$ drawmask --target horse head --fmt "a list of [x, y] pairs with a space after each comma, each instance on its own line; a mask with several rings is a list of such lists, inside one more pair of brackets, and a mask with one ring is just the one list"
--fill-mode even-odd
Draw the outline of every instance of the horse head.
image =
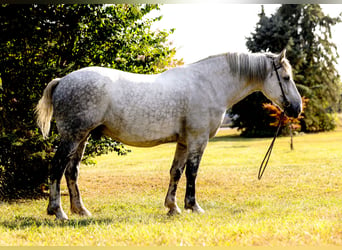
[[284, 49], [279, 55], [269, 54], [268, 57], [269, 58], [268, 73], [266, 78], [263, 84], [262, 91], [265, 95], [283, 110], [287, 116], [294, 117], [298, 117], [302, 110], [302, 100], [300, 95], [297, 89], [294, 81], [292, 75], [292, 69], [290, 64], [286, 57], [286, 50]]

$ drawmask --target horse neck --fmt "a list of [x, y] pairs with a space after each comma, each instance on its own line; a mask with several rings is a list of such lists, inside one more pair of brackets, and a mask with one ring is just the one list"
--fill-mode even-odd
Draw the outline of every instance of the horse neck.
[[260, 90], [260, 84], [249, 80], [247, 76], [233, 74], [229, 66], [227, 58], [227, 54], [224, 54], [216, 56], [210, 57], [193, 64], [189, 66], [198, 76], [201, 80], [196, 84], [201, 85], [199, 89], [205, 89], [207, 93], [212, 95], [216, 99], [217, 103], [226, 108], [230, 107], [250, 94], [255, 91]]

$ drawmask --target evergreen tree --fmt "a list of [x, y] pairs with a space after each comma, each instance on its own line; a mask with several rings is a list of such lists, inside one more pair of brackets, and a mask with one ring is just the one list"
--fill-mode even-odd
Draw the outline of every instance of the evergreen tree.
[[[338, 104], [340, 99], [341, 87], [340, 77], [335, 67], [338, 55], [336, 45], [331, 42], [331, 27], [341, 20], [338, 18], [333, 18], [324, 14], [321, 8], [318, 4], [283, 4], [273, 16], [269, 17], [265, 15], [263, 7], [259, 16], [260, 18], [255, 30], [247, 40], [246, 44], [249, 50], [253, 52], [260, 52], [265, 51], [278, 52], [285, 48], [287, 49], [287, 56], [293, 68], [294, 79], [301, 94], [309, 99], [301, 125], [302, 131], [307, 132], [329, 131], [335, 128], [335, 123], [334, 114], [338, 108]], [[234, 106], [230, 112], [238, 118], [233, 119], [233, 126], [242, 130], [244, 135], [257, 136], [274, 133], [269, 127], [272, 120], [267, 111], [261, 108], [262, 104], [270, 101], [260, 93], [255, 93]], [[250, 115], [250, 106], [254, 106], [255, 114]], [[255, 117], [263, 122], [254, 120]]]

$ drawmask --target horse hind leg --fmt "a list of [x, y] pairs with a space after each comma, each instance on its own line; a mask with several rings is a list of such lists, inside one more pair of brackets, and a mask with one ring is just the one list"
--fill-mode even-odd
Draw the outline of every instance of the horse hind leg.
[[70, 155], [76, 146], [76, 144], [71, 141], [61, 140], [60, 144], [54, 157], [52, 161], [50, 173], [50, 185], [49, 202], [47, 212], [50, 215], [55, 215], [56, 219], [67, 220], [68, 218], [61, 206], [60, 182], [66, 167], [70, 159]]
[[72, 213], [78, 214], [84, 216], [91, 216], [91, 213], [85, 208], [83, 204], [78, 186], [77, 180], [78, 180], [79, 167], [84, 151], [87, 140], [87, 138], [86, 138], [79, 144], [75, 152], [72, 156], [66, 168], [65, 172], [65, 176], [69, 192], [70, 200], [70, 209]]
[[176, 202], [176, 194], [178, 183], [184, 170], [185, 166], [187, 152], [187, 148], [185, 145], [178, 143], [177, 146], [174, 158], [171, 169], [170, 170], [170, 181], [169, 186], [165, 200], [165, 206], [170, 209], [169, 210], [168, 215], [173, 215], [182, 213]]

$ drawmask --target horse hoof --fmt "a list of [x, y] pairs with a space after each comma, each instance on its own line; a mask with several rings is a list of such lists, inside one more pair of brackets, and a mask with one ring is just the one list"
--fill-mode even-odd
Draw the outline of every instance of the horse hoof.
[[60, 221], [64, 221], [68, 220], [68, 218], [66, 214], [62, 211], [60, 211], [54, 215], [56, 215], [56, 220]]
[[202, 209], [202, 208], [198, 206], [198, 207], [192, 209], [193, 214], [194, 213], [198, 213], [202, 214], [206, 212]]
[[167, 214], [168, 216], [172, 216], [176, 215], [181, 214], [181, 210], [177, 207], [176, 208], [170, 209], [168, 213]]
[[187, 206], [184, 208], [187, 209], [188, 211], [192, 211], [193, 213], [197, 213], [201, 214], [205, 212], [198, 204], [196, 204], [192, 206], [191, 207]]
[[90, 217], [93, 215], [86, 209], [84, 210], [80, 213], [78, 214], [85, 217]]
[[71, 213], [81, 215], [79, 216], [90, 217], [91, 215], [91, 214], [86, 208], [82, 206], [82, 207], [75, 208], [77, 207], [71, 207]]
[[53, 208], [49, 206], [47, 210], [47, 214], [50, 215], [54, 215], [56, 216], [56, 220], [68, 220], [68, 216], [65, 213], [61, 208]]

